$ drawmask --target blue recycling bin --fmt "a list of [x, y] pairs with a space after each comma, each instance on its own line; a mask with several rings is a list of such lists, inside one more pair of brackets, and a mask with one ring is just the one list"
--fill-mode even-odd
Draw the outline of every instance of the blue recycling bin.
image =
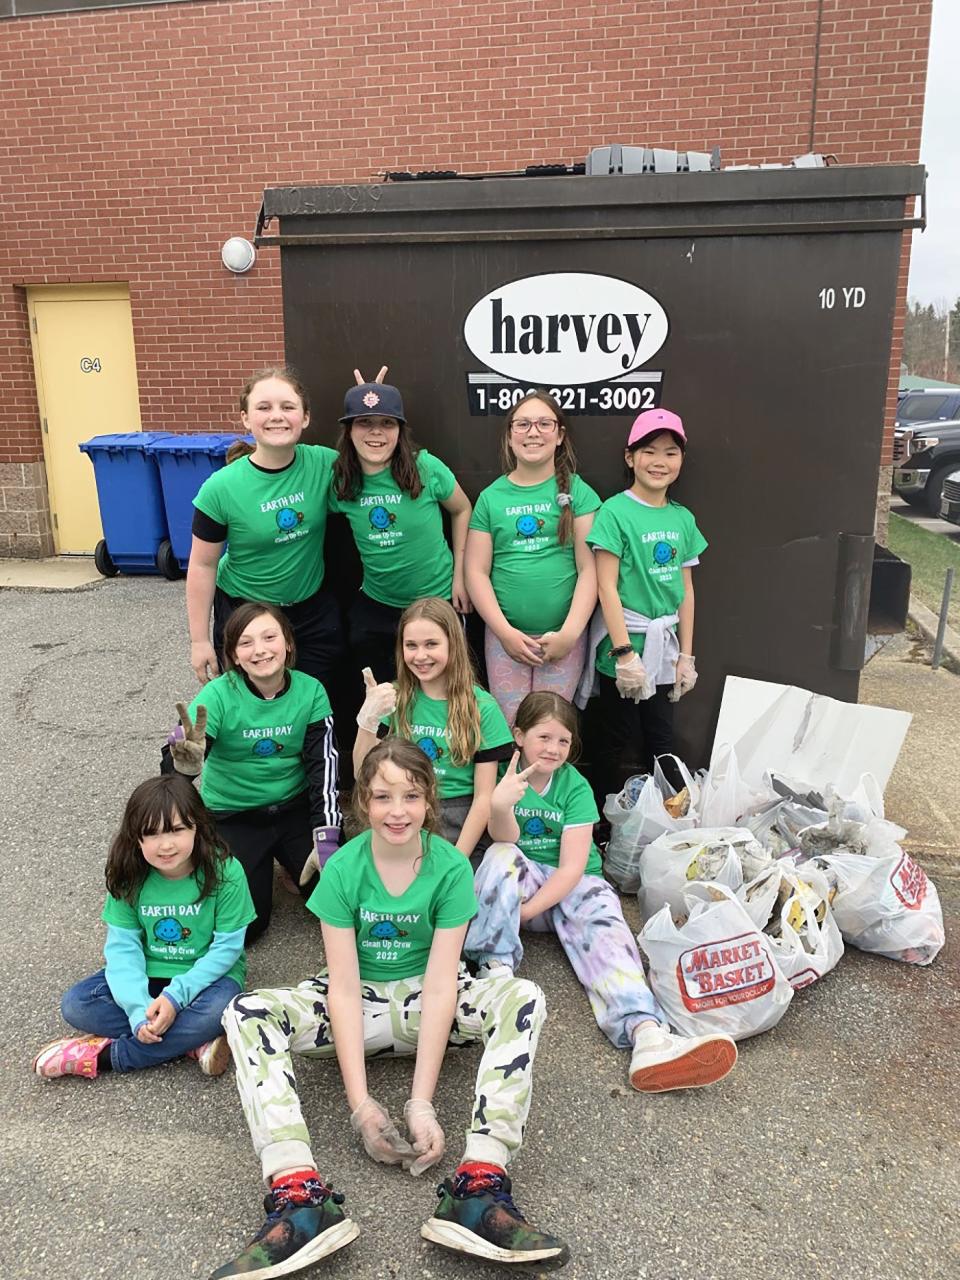
[[97, 545], [94, 555], [97, 568], [105, 576], [113, 576], [118, 572], [134, 574], [154, 574], [159, 572], [158, 553], [168, 534], [159, 470], [154, 456], [147, 451], [147, 446], [165, 437], [166, 433], [132, 432], [97, 436], [79, 445], [79, 449], [90, 457], [93, 466], [104, 538]]
[[230, 446], [241, 438], [253, 443], [252, 438], [226, 433], [159, 435], [147, 445], [147, 451], [155, 460], [158, 466], [169, 533], [169, 546], [161, 548], [158, 557], [158, 568], [167, 578], [179, 578], [187, 568], [192, 538], [193, 500], [205, 479], [224, 465], [225, 454]]

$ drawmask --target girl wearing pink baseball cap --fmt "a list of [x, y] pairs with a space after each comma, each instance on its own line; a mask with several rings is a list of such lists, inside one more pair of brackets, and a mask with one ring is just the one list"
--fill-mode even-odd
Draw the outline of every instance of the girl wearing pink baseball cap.
[[595, 689], [600, 698], [603, 732], [596, 750], [595, 790], [601, 805], [606, 794], [620, 790], [634, 760], [649, 771], [656, 756], [672, 753], [673, 703], [694, 686], [697, 677], [693, 652], [694, 602], [692, 571], [707, 544], [691, 512], [667, 496], [682, 468], [687, 437], [679, 415], [660, 408], [641, 412], [631, 427], [624, 454], [631, 485], [602, 504], [587, 539], [595, 551], [602, 625], [594, 627]]

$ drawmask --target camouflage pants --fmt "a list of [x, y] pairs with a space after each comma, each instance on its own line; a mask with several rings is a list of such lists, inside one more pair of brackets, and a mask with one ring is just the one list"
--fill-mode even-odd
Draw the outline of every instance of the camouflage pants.
[[[241, 1102], [266, 1182], [282, 1169], [315, 1166], [296, 1088], [292, 1056], [336, 1058], [327, 1004], [328, 978], [322, 974], [293, 988], [265, 989], [239, 994], [226, 1008], [222, 1022], [232, 1050]], [[466, 1133], [465, 1158], [505, 1165], [520, 1147], [531, 1098], [533, 1060], [546, 1012], [544, 995], [534, 983], [526, 979], [475, 980], [461, 967], [455, 1016], [449, 1039], [451, 1047], [481, 1040], [484, 1049], [479, 1066], [471, 1124]], [[361, 982], [365, 1055], [389, 1053], [412, 1055], [416, 1053], [421, 1011], [421, 976], [389, 982]]]

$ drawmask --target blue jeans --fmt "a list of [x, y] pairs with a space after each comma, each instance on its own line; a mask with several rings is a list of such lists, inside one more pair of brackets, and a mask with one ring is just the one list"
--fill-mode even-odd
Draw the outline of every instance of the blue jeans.
[[[133, 1034], [126, 1014], [113, 998], [105, 977], [105, 969], [75, 984], [62, 998], [61, 1013], [69, 1024], [82, 1032], [110, 1038], [112, 1042], [110, 1053], [112, 1070], [126, 1072], [159, 1065], [179, 1057], [222, 1034], [221, 1019], [224, 1009], [242, 990], [238, 983], [225, 976], [204, 989], [192, 1002], [181, 1010], [159, 1043], [147, 1044], [140, 1042]], [[151, 995], [156, 995], [159, 983], [151, 981]]]

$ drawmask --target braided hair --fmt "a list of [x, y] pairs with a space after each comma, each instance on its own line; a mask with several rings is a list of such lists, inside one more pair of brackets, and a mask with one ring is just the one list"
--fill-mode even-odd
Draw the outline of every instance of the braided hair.
[[545, 404], [557, 419], [558, 427], [558, 441], [554, 457], [554, 464], [558, 495], [557, 500], [561, 510], [558, 532], [559, 544], [566, 545], [572, 541], [574, 533], [574, 515], [571, 492], [571, 482], [577, 468], [577, 462], [566, 418], [557, 400], [545, 390], [535, 390], [522, 397], [506, 415], [501, 443], [501, 462], [505, 475], [516, 468], [517, 460], [510, 443], [510, 438], [512, 423], [518, 412], [526, 404], [537, 399]]

